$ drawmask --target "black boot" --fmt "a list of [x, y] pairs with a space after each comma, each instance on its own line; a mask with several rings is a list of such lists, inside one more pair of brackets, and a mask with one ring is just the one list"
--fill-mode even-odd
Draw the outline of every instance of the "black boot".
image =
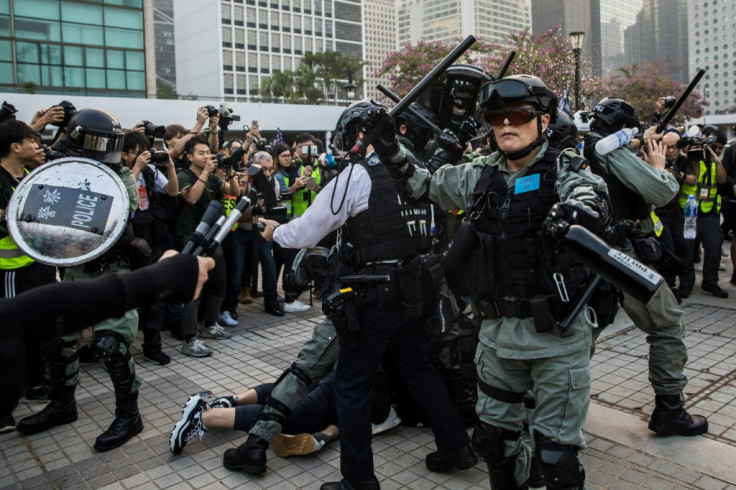
[[433, 452], [427, 455], [425, 461], [427, 469], [433, 472], [450, 472], [456, 469], [466, 469], [470, 468], [476, 464], [478, 460], [471, 448], [467, 446], [460, 451], [452, 453]]
[[266, 465], [267, 459], [266, 454], [269, 444], [266, 440], [257, 435], [251, 434], [245, 443], [234, 449], [229, 449], [224, 453], [223, 464], [227, 469], [234, 471], [243, 471], [249, 474], [256, 475], [262, 474], [266, 472]]
[[320, 488], [320, 490], [380, 490], [380, 484], [374, 475], [373, 480], [366, 481], [350, 482], [343, 478], [340, 482], [332, 482], [323, 484]]
[[40, 412], [22, 419], [16, 426], [16, 430], [21, 433], [27, 435], [35, 434], [47, 430], [52, 427], [76, 421], [78, 417], [75, 399], [74, 397], [75, 387], [63, 386], [57, 385], [53, 387], [51, 402]]
[[682, 402], [681, 395], [655, 395], [655, 407], [648, 425], [649, 429], [661, 435], [671, 435], [694, 436], [703, 434], [708, 431], [708, 423], [706, 418], [700, 415], [691, 416], [683, 407]]
[[104, 452], [119, 447], [143, 430], [142, 420], [139, 413], [137, 403], [138, 391], [124, 395], [116, 394], [116, 403], [115, 418], [109, 428], [97, 438], [94, 447], [97, 451]]

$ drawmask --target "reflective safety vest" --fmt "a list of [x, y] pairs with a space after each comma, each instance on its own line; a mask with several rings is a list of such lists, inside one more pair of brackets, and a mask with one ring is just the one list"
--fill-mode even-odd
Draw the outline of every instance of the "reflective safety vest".
[[[302, 215], [315, 199], [317, 194], [316, 192], [307, 190], [306, 188], [301, 188], [293, 193], [291, 201], [293, 217], [298, 217]], [[321, 185], [321, 173], [318, 165], [314, 165], [311, 177], [315, 179], [317, 186]], [[287, 187], [292, 185], [289, 181], [289, 179], [285, 174], [284, 177]], [[299, 176], [302, 176], [304, 171], [304, 165], [299, 170]]]
[[714, 211], [714, 203], [716, 213], [720, 212], [721, 204], [721, 198], [717, 191], [716, 165], [714, 162], [707, 166], [702, 159], [699, 163], [700, 167], [696, 185], [682, 184], [678, 200], [680, 207], [685, 210], [687, 200], [689, 195], [694, 195], [699, 205], [699, 214], [708, 214]]
[[[10, 235], [8, 235], [1, 239], [0, 240], [0, 269], [5, 270], [16, 270], [28, 266], [34, 262], [32, 258], [28, 256], [21, 250], [18, 247]], [[26, 169], [23, 169], [26, 175], [30, 172]], [[13, 186], [12, 188], [13, 192], [15, 189]]]
[[[224, 194], [222, 198], [222, 202], [225, 209], [225, 214], [227, 217], [236, 206], [238, 201], [238, 197], [230, 195]], [[235, 231], [238, 226], [237, 221], [232, 227], [231, 231]]]
[[650, 216], [651, 220], [653, 224], [653, 230], [656, 236], [660, 237], [663, 231], [664, 227], [663, 223], [661, 221], [654, 211], [651, 211]]

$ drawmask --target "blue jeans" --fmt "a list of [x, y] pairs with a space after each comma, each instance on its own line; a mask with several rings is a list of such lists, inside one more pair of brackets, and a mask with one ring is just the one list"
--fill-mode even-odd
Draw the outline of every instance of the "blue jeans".
[[239, 294], [241, 287], [248, 284], [242, 282], [243, 273], [246, 268], [246, 264], [251, 263], [248, 259], [248, 251], [253, 235], [252, 230], [247, 230], [238, 228], [230, 234], [234, 253], [233, 269], [228, 282], [227, 295], [224, 302], [225, 309], [229, 310], [232, 308], [237, 307]]
[[[261, 237], [259, 232], [257, 235], [259, 259], [262, 270], [262, 287], [264, 299], [265, 306], [274, 306], [278, 305], [277, 282], [276, 268], [273, 254], [273, 244]], [[235, 269], [231, 277], [230, 291], [235, 295], [234, 304], [237, 304], [237, 299], [242, 283], [242, 277], [247, 261], [247, 253], [250, 243], [253, 238], [254, 231], [237, 228], [232, 234], [233, 238], [233, 245], [235, 252]], [[232, 297], [227, 304], [231, 304], [233, 300]], [[239, 284], [234, 284], [236, 280]]]

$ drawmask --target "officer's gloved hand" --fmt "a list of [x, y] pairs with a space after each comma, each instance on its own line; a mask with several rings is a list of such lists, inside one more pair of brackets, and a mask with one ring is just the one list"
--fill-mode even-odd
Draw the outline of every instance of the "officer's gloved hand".
[[406, 160], [406, 152], [400, 144], [397, 138], [395, 121], [388, 113], [385, 107], [375, 106], [367, 109], [361, 119], [361, 123], [364, 131], [364, 138], [368, 138], [367, 143], [372, 144], [375, 151], [385, 165], [390, 167], [394, 166], [398, 167], [403, 166]]
[[467, 116], [469, 117], [464, 118], [457, 131], [460, 143], [463, 149], [471, 139], [480, 131], [480, 127], [473, 117]]
[[550, 210], [547, 218], [544, 223], [544, 228], [548, 236], [556, 240], [563, 237], [570, 225], [575, 224], [583, 226], [594, 233], [598, 233], [605, 224], [605, 220], [598, 211], [582, 201], [572, 199], [562, 203], [556, 203]]

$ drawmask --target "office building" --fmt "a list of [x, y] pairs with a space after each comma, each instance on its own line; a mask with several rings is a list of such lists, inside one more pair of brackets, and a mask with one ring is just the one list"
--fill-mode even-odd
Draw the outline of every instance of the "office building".
[[523, 0], [398, 0], [398, 42], [400, 47], [417, 43], [420, 39], [453, 43], [472, 34], [486, 41], [495, 42], [502, 42], [509, 33], [518, 33], [530, 27], [530, 16], [528, 4]]
[[154, 0], [153, 9], [156, 62], [156, 74], [157, 82], [164, 84], [174, 90], [176, 89], [176, 66], [174, 28], [174, 0]]
[[[257, 100], [261, 81], [278, 71], [297, 70], [305, 53], [312, 52], [337, 51], [357, 59], [363, 59], [363, 45], [362, 6], [359, 0], [176, 0], [174, 10], [174, 25], [176, 44], [176, 74], [178, 95], [205, 98], [223, 98], [229, 101], [242, 101]], [[343, 98], [341, 86], [338, 98]]]
[[601, 62], [601, 4], [606, 3], [598, 0], [532, 0], [532, 32], [534, 36], [539, 36], [559, 25], [559, 34], [565, 38], [572, 32], [581, 31], [585, 33], [584, 45], [581, 53], [582, 65], [582, 74], [590, 76], [599, 77], [602, 71]]
[[394, 0], [364, 0], [363, 6], [364, 24], [365, 31], [364, 56], [365, 65], [363, 86], [367, 97], [376, 98], [381, 94], [374, 89], [378, 84], [389, 85], [389, 76], [375, 77], [374, 75], [388, 55], [397, 50], [396, 19], [396, 4]]
[[624, 47], [624, 31], [636, 23], [637, 15], [642, 9], [643, 0], [607, 0], [600, 3], [601, 58], [601, 74], [605, 76], [616, 75], [620, 67], [627, 65]]
[[690, 33], [689, 54], [689, 78], [694, 77], [699, 69], [705, 69], [706, 73], [696, 89], [704, 95], [709, 104], [706, 108], [707, 115], [735, 112], [736, 100], [736, 28], [732, 20], [736, 17], [736, 2], [712, 1], [698, 1], [688, 0], [687, 5], [688, 28]]
[[67, 0], [0, 0], [0, 89], [7, 91], [21, 91], [41, 93], [103, 95], [144, 97], [148, 94], [155, 94], [155, 80], [153, 42], [149, 38], [152, 28], [152, 0], [126, 0], [105, 3]]

